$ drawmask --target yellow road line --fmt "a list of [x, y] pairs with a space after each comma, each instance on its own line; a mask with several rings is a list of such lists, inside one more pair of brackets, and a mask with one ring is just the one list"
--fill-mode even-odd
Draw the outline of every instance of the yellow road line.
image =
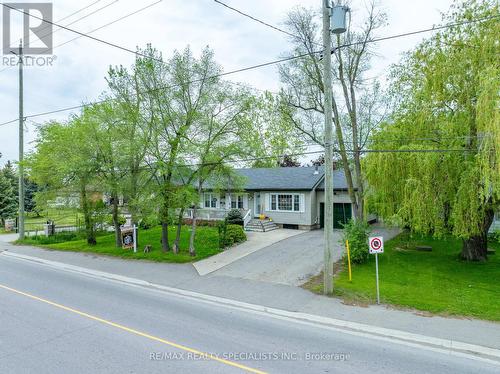
[[79, 315], [128, 332], [140, 336], [162, 343], [166, 345], [198, 355], [201, 357], [205, 357], [224, 364], [231, 366], [253, 373], [262, 374], [266, 374], [266, 372], [233, 362], [216, 356], [216, 355], [204, 352], [151, 335], [125, 326], [78, 310], [59, 304], [25, 292], [17, 290], [7, 286], [0, 284], [0, 288], [4, 289], [53, 306]]

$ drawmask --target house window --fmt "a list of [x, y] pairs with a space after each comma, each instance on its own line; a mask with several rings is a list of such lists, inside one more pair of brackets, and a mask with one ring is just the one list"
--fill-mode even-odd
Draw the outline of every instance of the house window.
[[217, 204], [217, 199], [215, 194], [209, 193], [204, 193], [204, 207], [207, 208], [216, 208]]
[[231, 208], [234, 209], [243, 209], [243, 195], [233, 194], [231, 194]]
[[270, 194], [270, 211], [286, 211], [301, 212], [301, 203], [300, 194]]

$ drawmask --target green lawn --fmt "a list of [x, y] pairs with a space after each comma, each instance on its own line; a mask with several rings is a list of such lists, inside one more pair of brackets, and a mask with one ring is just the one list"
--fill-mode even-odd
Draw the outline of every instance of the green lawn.
[[30, 231], [40, 230], [40, 231], [44, 230], [44, 224], [49, 220], [54, 221], [56, 225], [71, 226], [78, 224], [78, 220], [83, 220], [83, 215], [78, 213], [77, 209], [67, 208], [48, 208], [40, 213], [40, 216], [37, 216], [33, 213], [27, 213], [25, 219], [25, 230]]
[[[196, 229], [195, 245], [197, 256], [191, 257], [188, 251], [189, 246], [190, 226], [183, 226], [181, 235], [180, 248], [179, 254], [174, 254], [170, 252], [165, 253], [161, 251], [161, 227], [156, 227], [149, 230], [139, 230], [138, 250], [136, 254], [131, 250], [126, 250], [115, 247], [115, 242], [114, 234], [105, 234], [97, 238], [97, 245], [93, 246], [89, 246], [85, 240], [73, 240], [57, 243], [53, 243], [47, 244], [46, 238], [42, 237], [39, 239], [27, 238], [18, 244], [24, 244], [33, 245], [56, 250], [69, 251], [88, 252], [125, 258], [134, 259], [144, 259], [161, 262], [183, 263], [187, 262], [196, 261], [211, 256], [220, 252], [218, 245], [218, 233], [217, 228], [201, 226]], [[169, 232], [170, 238], [171, 243], [175, 236], [175, 228], [171, 227]], [[152, 251], [144, 254], [143, 250], [146, 245], [152, 245]], [[73, 234], [66, 234], [69, 239]]]
[[[500, 243], [490, 243], [489, 248], [495, 249], [497, 253], [489, 256], [489, 260], [484, 263], [467, 263], [458, 259], [461, 247], [461, 241], [453, 238], [439, 240], [428, 237], [410, 237], [410, 248], [416, 245], [432, 245], [432, 252], [423, 252], [405, 248], [409, 234], [402, 234], [385, 243], [385, 253], [379, 255], [380, 302], [439, 314], [463, 316], [500, 321]], [[374, 303], [376, 299], [375, 272], [375, 263], [374, 256], [370, 254], [370, 261], [365, 264], [352, 266], [352, 282], [349, 282], [345, 265], [335, 277], [335, 293], [349, 302], [360, 303]], [[318, 278], [304, 286], [315, 292], [322, 292], [322, 282]]]

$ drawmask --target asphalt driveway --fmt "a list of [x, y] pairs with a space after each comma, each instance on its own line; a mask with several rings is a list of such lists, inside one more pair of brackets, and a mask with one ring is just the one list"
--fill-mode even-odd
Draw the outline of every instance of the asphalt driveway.
[[[312, 230], [283, 240], [259, 250], [210, 274], [216, 277], [220, 275], [253, 280], [297, 286], [303, 284], [311, 277], [316, 275], [322, 270], [323, 262], [324, 230]], [[334, 230], [334, 261], [341, 259], [345, 248], [341, 243], [342, 230]], [[383, 228], [379, 226], [373, 226], [373, 233], [383, 235], [387, 241], [400, 231], [395, 228]]]

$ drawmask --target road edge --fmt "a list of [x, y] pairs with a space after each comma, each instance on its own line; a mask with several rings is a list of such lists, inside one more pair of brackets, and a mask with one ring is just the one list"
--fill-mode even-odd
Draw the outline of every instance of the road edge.
[[459, 341], [428, 336], [392, 329], [332, 318], [299, 312], [290, 311], [253, 304], [183, 289], [156, 284], [143, 280], [86, 268], [68, 264], [20, 254], [6, 250], [0, 253], [1, 255], [43, 265], [57, 269], [84, 275], [95, 278], [109, 280], [168, 293], [193, 300], [203, 301], [218, 305], [222, 305], [263, 315], [271, 316], [276, 318], [289, 320], [305, 324], [311, 324], [317, 327], [321, 326], [354, 335], [370, 337], [401, 344], [421, 347], [468, 358], [477, 359], [498, 365], [500, 365], [500, 349], [493, 348]]

